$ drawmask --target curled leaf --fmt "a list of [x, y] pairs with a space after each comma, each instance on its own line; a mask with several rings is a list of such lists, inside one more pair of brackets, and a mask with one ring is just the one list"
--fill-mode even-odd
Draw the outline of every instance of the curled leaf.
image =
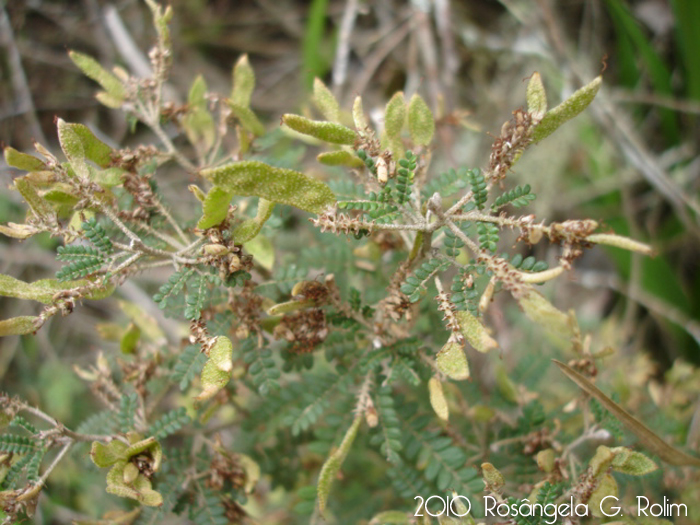
[[334, 122], [318, 121], [309, 119], [299, 115], [291, 114], [286, 114], [282, 116], [282, 123], [295, 131], [327, 142], [336, 144], [353, 145], [357, 137], [356, 132], [350, 128]]
[[553, 133], [556, 129], [582, 112], [594, 99], [602, 83], [602, 77], [598, 76], [591, 82], [574, 93], [566, 100], [554, 108], [548, 111], [533, 131], [533, 143], [537, 143]]
[[331, 166], [344, 166], [352, 168], [360, 168], [364, 166], [364, 164], [362, 160], [354, 154], [344, 150], [337, 150], [339, 151], [325, 152], [318, 155], [317, 159], [320, 163]]
[[680, 466], [691, 466], [700, 467], [700, 459], [690, 455], [669, 445], [641, 422], [613, 401], [582, 375], [564, 363], [554, 360], [555, 364], [561, 369], [563, 373], [587, 393], [596, 399], [631, 431], [637, 436], [645, 447], [664, 461], [670, 464]]
[[435, 124], [433, 115], [430, 109], [424, 100], [416, 93], [412, 97], [409, 103], [408, 110], [408, 122], [409, 132], [414, 143], [419, 145], [426, 146], [430, 144], [435, 130]]
[[592, 493], [588, 501], [588, 506], [593, 516], [601, 518], [616, 515], [615, 507], [619, 493], [617, 482], [611, 474], [605, 473], [600, 479], [596, 487]]
[[498, 343], [488, 334], [487, 330], [476, 317], [467, 311], [458, 311], [456, 314], [460, 327], [462, 333], [471, 346], [481, 353], [486, 353], [498, 347]]
[[60, 282], [55, 279], [45, 279], [29, 283], [19, 280], [7, 275], [0, 274], [0, 296], [10, 297], [22, 299], [33, 300], [46, 304], [52, 303], [54, 295], [59, 292], [75, 288], [78, 282], [74, 281], [68, 281]]
[[209, 358], [204, 366], [201, 376], [201, 381], [203, 390], [195, 399], [197, 402], [209, 399], [226, 386], [230, 379], [232, 367], [232, 342], [226, 336], [218, 336], [216, 339], [209, 352]]
[[348, 453], [357, 434], [362, 418], [361, 416], [356, 416], [346, 433], [339, 447], [328, 457], [321, 470], [319, 477], [317, 488], [317, 495], [320, 513], [324, 514], [331, 486], [333, 481], [336, 477]]
[[259, 198], [256, 217], [252, 219], [248, 219], [235, 228], [233, 235], [234, 238], [237, 243], [244, 243], [256, 237], [265, 223], [271, 216], [274, 209], [274, 203], [262, 198]]
[[468, 363], [467, 359], [461, 344], [454, 342], [447, 342], [438, 353], [436, 359], [437, 369], [451, 379], [459, 381], [468, 379], [470, 375]]
[[203, 202], [203, 215], [198, 222], [197, 229], [207, 229], [222, 223], [227, 217], [229, 209], [229, 205], [234, 194], [230, 191], [224, 189], [218, 186], [214, 186], [207, 194]]
[[598, 244], [602, 244], [617, 247], [629, 251], [637, 252], [646, 255], [653, 255], [654, 251], [651, 247], [645, 244], [626, 237], [613, 234], [593, 234], [586, 237], [586, 241]]
[[261, 197], [275, 203], [288, 204], [313, 213], [320, 213], [335, 203], [336, 197], [327, 185], [303, 174], [292, 170], [281, 168], [276, 168], [259, 161], [242, 161], [233, 163], [217, 168], [202, 170], [202, 175], [224, 190], [229, 191], [236, 195]]
[[23, 240], [28, 238], [40, 232], [40, 230], [32, 226], [23, 224], [19, 224], [11, 222], [6, 225], [0, 225], [0, 232], [4, 235], [9, 237]]
[[435, 377], [431, 377], [428, 383], [430, 403], [433, 409], [440, 419], [447, 421], [449, 417], [449, 411], [442, 384], [439, 379]]

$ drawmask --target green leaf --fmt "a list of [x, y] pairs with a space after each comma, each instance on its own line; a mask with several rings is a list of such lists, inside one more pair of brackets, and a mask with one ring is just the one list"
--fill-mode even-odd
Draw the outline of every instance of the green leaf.
[[385, 110], [385, 131], [387, 136], [392, 140], [399, 139], [403, 128], [406, 116], [406, 105], [403, 92], [400, 91], [394, 94], [387, 104]]
[[4, 150], [4, 157], [7, 164], [12, 167], [26, 171], [39, 171], [44, 170], [47, 168], [45, 163], [38, 158], [28, 154], [23, 153], [11, 147], [6, 147]]
[[575, 320], [573, 317], [562, 312], [555, 307], [541, 294], [532, 288], [530, 286], [517, 300], [520, 306], [528, 318], [545, 329], [553, 335], [567, 340], [574, 335]]
[[261, 197], [258, 202], [256, 217], [252, 219], [247, 219], [234, 229], [233, 236], [236, 243], [244, 243], [251, 240], [258, 235], [258, 234], [267, 220], [271, 217], [275, 204]]
[[85, 158], [93, 162], [103, 168], [107, 168], [111, 163], [113, 150], [106, 144], [97, 138], [87, 126], [77, 123], [65, 123], [65, 126], [73, 130], [82, 146]]
[[37, 328], [37, 323], [40, 319], [39, 317], [31, 316], [19, 316], [16, 317], [0, 321], [0, 336], [17, 335], [23, 335], [33, 333]]
[[55, 215], [55, 212], [49, 203], [42, 197], [38, 193], [34, 185], [25, 177], [19, 177], [14, 179], [14, 185], [37, 217], [43, 220], [52, 220]]
[[611, 474], [606, 473], [600, 479], [596, 487], [591, 494], [587, 506], [593, 515], [600, 518], [604, 518], [607, 516], [614, 516], [616, 512], [615, 506], [619, 492], [617, 482]]
[[528, 112], [532, 114], [534, 119], [538, 121], [543, 118], [547, 110], [547, 101], [545, 89], [540, 75], [538, 72], [534, 72], [528, 83], [526, 94], [528, 108]]
[[554, 108], [548, 111], [533, 131], [533, 143], [537, 143], [553, 133], [556, 129], [582, 112], [594, 99], [602, 83], [602, 77], [598, 76], [588, 84], [575, 92], [566, 100]]
[[236, 195], [247, 196], [258, 196], [273, 202], [292, 205], [300, 209], [314, 213], [320, 213], [337, 202], [335, 196], [327, 185], [303, 174], [292, 170], [281, 168], [276, 168], [259, 161], [242, 161], [233, 163], [217, 168], [201, 170], [202, 175], [216, 185]]
[[318, 121], [309, 119], [299, 115], [291, 114], [284, 114], [282, 117], [282, 123], [295, 131], [327, 142], [336, 144], [353, 145], [357, 137], [356, 131], [335, 122]]
[[72, 126], [59, 118], [57, 124], [59, 140], [61, 148], [75, 173], [80, 177], [87, 179], [91, 175], [86, 160], [86, 153], [81, 138]]
[[231, 96], [231, 103], [242, 108], [249, 108], [252, 95], [255, 85], [255, 76], [254, 71], [250, 65], [247, 53], [239, 58], [234, 67], [232, 75], [233, 85]]
[[219, 186], [214, 186], [207, 194], [203, 204], [203, 215], [200, 219], [197, 225], [197, 229], [206, 229], [220, 224], [226, 219], [229, 209], [229, 205], [234, 194], [233, 191], [229, 191]]
[[633, 433], [637, 436], [645, 447], [664, 461], [670, 464], [678, 466], [691, 466], [700, 467], [700, 459], [690, 455], [671, 446], [663, 440], [636, 418], [627, 412], [582, 375], [567, 365], [556, 360], [553, 360], [563, 373], [587, 393], [596, 399], [617, 418]]
[[426, 146], [430, 144], [435, 130], [435, 124], [433, 115], [430, 109], [424, 100], [416, 93], [412, 97], [409, 103], [408, 112], [408, 124], [409, 132], [414, 143], [419, 145]]
[[317, 157], [317, 160], [324, 165], [335, 166], [344, 166], [352, 168], [361, 168], [364, 166], [364, 162], [354, 154], [345, 150], [339, 150], [337, 151], [320, 153]]
[[471, 346], [480, 352], [485, 353], [490, 351], [498, 347], [498, 343], [489, 335], [486, 329], [477, 318], [467, 311], [457, 311], [456, 315], [462, 333]]
[[76, 282], [60, 282], [54, 279], [45, 279], [29, 283], [19, 280], [7, 275], [0, 274], [0, 296], [10, 297], [22, 299], [33, 300], [46, 304], [52, 303], [54, 295], [58, 292], [71, 289], [76, 287]]
[[119, 461], [127, 460], [128, 458], [125, 454], [128, 447], [128, 445], [118, 440], [114, 440], [106, 444], [97, 441], [92, 443], [90, 455], [91, 459], [95, 465], [101, 468], [105, 468], [113, 465]]
[[352, 111], [354, 124], [356, 129], [361, 131], [369, 127], [369, 125], [364, 114], [362, 99], [359, 95], [355, 98]]
[[226, 386], [230, 379], [232, 367], [232, 342], [226, 336], [218, 336], [216, 339], [209, 352], [209, 358], [204, 367], [201, 376], [201, 380], [203, 391], [194, 399], [199, 402], [209, 399]]
[[338, 473], [348, 453], [357, 434], [362, 418], [361, 416], [356, 416], [346, 433], [338, 449], [329, 456], [323, 466], [320, 473], [317, 488], [317, 495], [319, 504], [319, 508], [321, 515], [325, 512], [327, 500], [329, 495], [332, 484]]
[[126, 91], [121, 81], [115, 76], [106, 70], [95, 60], [87, 55], [73, 51], [69, 52], [70, 58], [84, 74], [101, 85], [107, 95], [101, 102], [109, 102], [108, 107], [119, 108], [126, 97]]
[[229, 102], [229, 106], [231, 109], [232, 113], [239, 121], [243, 128], [256, 136], [261, 136], [265, 134], [265, 128], [251, 109], [233, 102]]
[[614, 455], [612, 466], [613, 469], [624, 474], [639, 476], [650, 473], [658, 469], [656, 463], [641, 453], [625, 447], [616, 447], [611, 449]]
[[333, 122], [339, 122], [340, 116], [340, 107], [338, 102], [334, 95], [320, 79], [316, 77], [313, 84], [313, 101], [314, 103], [326, 120]]
[[198, 75], [191, 86], [188, 96], [188, 109], [183, 121], [184, 128], [189, 141], [196, 148], [200, 155], [205, 155], [213, 145], [216, 139], [216, 132], [214, 120], [207, 107], [207, 101], [205, 96], [207, 92], [207, 85], [202, 75]]
[[464, 380], [468, 379], [470, 375], [468, 362], [461, 344], [454, 342], [447, 342], [438, 353], [436, 358], [436, 362], [438, 370], [443, 373], [451, 379], [456, 380]]

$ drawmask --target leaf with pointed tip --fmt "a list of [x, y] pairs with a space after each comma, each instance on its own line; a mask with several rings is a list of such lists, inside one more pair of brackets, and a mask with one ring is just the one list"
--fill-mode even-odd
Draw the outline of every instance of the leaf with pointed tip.
[[544, 328], [553, 335], [569, 340], [574, 334], [575, 321], [571, 316], [562, 312], [555, 307], [540, 293], [530, 287], [521, 296], [517, 297], [517, 301], [527, 317], [537, 324]]
[[109, 101], [114, 104], [109, 107], [119, 107], [126, 97], [126, 92], [124, 87], [120, 80], [114, 75], [106, 70], [95, 60], [91, 57], [87, 55], [73, 51], [69, 52], [70, 58], [84, 74], [101, 85], [108, 96]]
[[344, 166], [352, 168], [361, 168], [364, 166], [364, 162], [358, 157], [356, 155], [345, 150], [337, 150], [339, 151], [325, 152], [321, 153], [317, 156], [317, 160], [324, 165], [333, 166]]
[[435, 130], [435, 124], [433, 115], [430, 109], [424, 100], [416, 93], [412, 97], [409, 103], [408, 110], [408, 124], [409, 132], [414, 143], [419, 145], [426, 146], [430, 144]]
[[228, 214], [230, 202], [233, 197], [233, 192], [224, 189], [218, 186], [214, 186], [207, 194], [203, 202], [203, 214], [196, 227], [203, 230], [217, 225], [223, 222], [226, 218]]
[[354, 100], [352, 112], [353, 116], [354, 125], [357, 130], [363, 130], [369, 127], [369, 125], [364, 114], [362, 99], [359, 95]]
[[332, 484], [338, 473], [348, 453], [357, 434], [362, 418], [361, 416], [356, 416], [346, 433], [339, 447], [328, 457], [321, 470], [317, 486], [317, 495], [319, 506], [319, 510], [322, 515], [325, 511], [327, 501]]
[[274, 167], [259, 161], [240, 161], [216, 168], [202, 170], [201, 174], [219, 187], [236, 195], [261, 197], [275, 203], [288, 204], [313, 213], [320, 213], [337, 202], [335, 196], [326, 184], [301, 173], [288, 169]]
[[59, 117], [57, 125], [59, 140], [61, 147], [73, 170], [78, 176], [87, 179], [90, 174], [88, 166], [86, 162], [86, 155], [81, 138], [72, 126]]
[[236, 243], [244, 243], [249, 241], [256, 237], [267, 220], [271, 217], [275, 204], [261, 197], [258, 202], [256, 217], [252, 219], [248, 219], [235, 228], [233, 233], [233, 237]]
[[85, 158], [93, 162], [103, 168], [107, 168], [111, 163], [111, 158], [113, 151], [109, 146], [97, 138], [91, 130], [85, 125], [78, 123], [65, 123], [65, 125], [74, 131], [82, 146]]
[[236, 105], [243, 108], [249, 108], [252, 95], [255, 85], [255, 74], [249, 62], [248, 55], [244, 54], [239, 58], [234, 67], [232, 75], [233, 79], [233, 86], [231, 96], [231, 102]]
[[229, 103], [228, 103], [233, 115], [237, 118], [243, 128], [249, 132], [256, 136], [261, 136], [265, 134], [265, 128], [256, 115], [250, 108], [230, 101]]
[[566, 100], [554, 108], [548, 111], [534, 129], [532, 135], [533, 139], [533, 143], [537, 143], [553, 133], [556, 129], [582, 112], [594, 99], [602, 83], [602, 77], [598, 76], [591, 82], [574, 93]]
[[201, 401], [211, 398], [219, 391], [226, 386], [230, 379], [232, 367], [232, 342], [226, 336], [218, 336], [216, 339], [209, 352], [209, 358], [202, 371], [201, 380], [203, 391], [194, 400]]
[[406, 104], [404, 98], [404, 93], [400, 91], [394, 94], [387, 104], [385, 110], [385, 132], [390, 139], [397, 139], [399, 138], [404, 125], [406, 114]]
[[187, 112], [182, 122], [186, 134], [189, 141], [197, 150], [201, 156], [205, 155], [213, 145], [216, 139], [216, 130], [214, 120], [207, 107], [206, 92], [207, 94], [207, 85], [202, 75], [198, 75], [193, 82], [188, 95], [188, 99]]
[[547, 101], [545, 89], [540, 75], [538, 72], [534, 72], [529, 81], [527, 86], [526, 95], [528, 107], [528, 112], [532, 114], [533, 118], [538, 122], [543, 118], [547, 110]]
[[563, 373], [587, 393], [596, 399], [631, 431], [637, 436], [645, 447], [664, 461], [670, 464], [678, 466], [691, 466], [700, 467], [700, 459], [690, 455], [669, 445], [641, 422], [613, 401], [581, 374], [562, 362], [553, 360]]
[[43, 220], [51, 220], [55, 216], [55, 212], [49, 203], [42, 197], [38, 193], [34, 185], [26, 177], [19, 177], [14, 180], [14, 186], [22, 196], [36, 216]]
[[490, 336], [482, 323], [468, 311], [459, 311], [455, 313], [462, 333], [470, 345], [480, 352], [486, 353], [498, 347], [498, 343]]
[[[58, 292], [71, 289], [76, 287], [76, 281], [68, 281], [60, 282], [55, 279], [45, 279], [29, 283], [19, 280], [7, 275], [0, 274], [0, 296], [39, 301], [44, 304], [49, 304], [53, 302], [54, 295]], [[87, 281], [82, 282], [87, 283]]]
[[615, 471], [630, 475], [641, 476], [652, 472], [658, 469], [656, 463], [642, 453], [630, 449], [626, 447], [616, 447], [611, 449], [614, 455], [611, 466]]
[[14, 222], [10, 222], [6, 225], [0, 225], [0, 233], [6, 236], [22, 240], [30, 237], [40, 232], [41, 230], [29, 225], [13, 223]]
[[355, 131], [343, 125], [333, 122], [311, 120], [302, 116], [293, 114], [284, 114], [282, 117], [282, 123], [293, 130], [333, 144], [353, 145], [357, 137], [357, 135]]
[[45, 163], [38, 158], [28, 154], [23, 153], [9, 146], [4, 149], [4, 157], [7, 164], [12, 167], [26, 171], [41, 171], [47, 168]]
[[338, 102], [334, 95], [328, 88], [319, 78], [315, 78], [313, 85], [313, 102], [326, 120], [333, 122], [339, 122], [340, 114], [340, 107]]

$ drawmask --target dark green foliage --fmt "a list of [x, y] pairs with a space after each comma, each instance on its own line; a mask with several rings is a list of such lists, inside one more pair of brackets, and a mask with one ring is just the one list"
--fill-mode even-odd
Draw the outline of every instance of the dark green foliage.
[[308, 268], [294, 264], [280, 265], [274, 271], [272, 279], [268, 280], [261, 284], [257, 285], [256, 291], [267, 291], [271, 289], [276, 289], [279, 294], [283, 296], [289, 294], [295, 284], [306, 277], [308, 273]]
[[623, 439], [624, 433], [623, 426], [621, 422], [607, 411], [596, 399], [590, 398], [590, 405], [591, 411], [596, 421], [604, 428], [611, 432], [612, 435], [618, 440]]
[[179, 355], [172, 372], [172, 376], [173, 381], [179, 382], [179, 387], [181, 391], [186, 390], [194, 377], [201, 372], [203, 366], [207, 359], [206, 355], [202, 353], [200, 347], [196, 345], [188, 345]]
[[56, 276], [59, 281], [63, 281], [77, 279], [85, 277], [98, 271], [104, 263], [104, 260], [101, 254], [93, 257], [87, 256], [81, 259], [73, 261], [66, 265], [56, 272]]
[[181, 292], [189, 278], [194, 274], [194, 269], [186, 267], [182, 267], [177, 271], [170, 275], [167, 281], [160, 287], [158, 292], [153, 297], [154, 301], [158, 304], [161, 309], [166, 308], [168, 300]]
[[29, 454], [34, 452], [39, 449], [37, 442], [28, 437], [11, 434], [0, 435], [0, 452], [6, 452], [16, 454]]
[[467, 268], [460, 268], [454, 278], [451, 287], [452, 294], [451, 299], [458, 310], [467, 310], [475, 316], [479, 315], [478, 305], [481, 292], [477, 287], [476, 282], [473, 278], [470, 281], [469, 277], [473, 272]]
[[[539, 272], [547, 270], [550, 266], [544, 261], [537, 261], [534, 256], [529, 256], [524, 258], [519, 254], [515, 254], [509, 263], [516, 268], [522, 270], [534, 272]], [[502, 258], [507, 259], [508, 255], [503, 253]]]
[[136, 410], [138, 406], [138, 393], [133, 393], [131, 394], [122, 396], [120, 402], [120, 409], [117, 416], [120, 428], [124, 431], [132, 429], [134, 425], [134, 419]]
[[188, 284], [185, 302], [186, 302], [186, 305], [184, 314], [187, 319], [196, 320], [200, 317], [207, 295], [207, 277], [204, 275], [198, 275]]
[[37, 454], [29, 453], [19, 458], [8, 470], [4, 478], [0, 484], [0, 490], [9, 490], [14, 489], [19, 478], [26, 467], [27, 467]]
[[443, 197], [447, 197], [467, 187], [469, 178], [469, 170], [463, 167], [458, 170], [451, 169], [438, 175], [427, 183], [423, 188], [422, 193], [427, 199], [437, 192]]
[[412, 500], [416, 495], [431, 494], [431, 489], [423, 479], [420, 472], [404, 461], [387, 470], [387, 474], [394, 488], [400, 497], [407, 500]]
[[31, 423], [21, 416], [16, 415], [12, 420], [8, 426], [16, 428], [21, 428], [31, 434], [38, 434], [38, 429]]
[[110, 239], [108, 238], [107, 233], [103, 226], [97, 222], [96, 218], [91, 218], [81, 224], [86, 237], [97, 249], [101, 253], [107, 255], [111, 254], [113, 251], [113, 245]]
[[379, 419], [379, 425], [370, 441], [370, 444], [380, 446], [380, 450], [389, 462], [395, 464], [400, 462], [399, 452], [402, 450], [400, 425], [394, 404], [391, 387], [386, 386], [377, 389], [376, 402], [376, 408]]
[[259, 349], [252, 340], [247, 339], [242, 346], [243, 358], [245, 363], [249, 365], [248, 370], [253, 383], [261, 395], [266, 396], [271, 392], [280, 388], [278, 380], [281, 375], [272, 358], [272, 352], [270, 348], [265, 348]]
[[225, 283], [225, 285], [232, 288], [238, 286], [244, 286], [245, 282], [251, 279], [252, 277], [250, 273], [244, 270], [239, 270], [229, 275]]
[[34, 481], [39, 478], [39, 473], [42, 461], [44, 456], [46, 452], [46, 448], [43, 447], [31, 455], [31, 459], [27, 465], [26, 472], [26, 476], [29, 481]]
[[397, 169], [396, 188], [398, 196], [396, 201], [400, 204], [403, 204], [408, 201], [413, 183], [414, 175], [417, 165], [417, 158], [410, 150], [405, 152], [405, 158], [399, 160], [399, 168]]
[[427, 282], [444, 268], [445, 264], [441, 261], [437, 259], [430, 259], [422, 264], [413, 274], [407, 278], [405, 283], [400, 288], [403, 293], [409, 296], [409, 300], [412, 302], [417, 302], [420, 298], [421, 290], [425, 290]]
[[300, 500], [293, 509], [296, 514], [305, 515], [311, 514], [315, 510], [317, 490], [316, 485], [307, 485], [302, 487], [296, 492]]
[[479, 222], [477, 225], [477, 230], [480, 247], [493, 253], [497, 250], [497, 245], [499, 238], [500, 228], [496, 225], [491, 223]]
[[181, 429], [184, 426], [191, 422], [191, 418], [188, 416], [184, 407], [180, 407], [165, 414], [150, 426], [148, 433], [149, 435], [154, 437], [158, 440], [161, 440]]
[[476, 168], [468, 171], [467, 176], [473, 193], [473, 197], [472, 199], [478, 209], [484, 209], [484, 204], [488, 198], [488, 192], [486, 180], [479, 169]]
[[77, 433], [90, 434], [110, 434], [118, 431], [119, 425], [117, 419], [116, 414], [110, 410], [103, 410], [92, 415], [78, 425], [76, 429]]
[[517, 186], [497, 197], [491, 207], [494, 211], [508, 204], [510, 204], [516, 208], [520, 208], [527, 205], [536, 198], [535, 194], [531, 193], [531, 188], [529, 184], [522, 186]]
[[[545, 482], [539, 490], [535, 502], [523, 501], [510, 497], [506, 500], [509, 507], [515, 504], [517, 510], [521, 504], [526, 506], [527, 510], [518, 511], [515, 516], [511, 515], [513, 522], [518, 525], [543, 525], [552, 521], [552, 516], [547, 516], [539, 510], [547, 505], [553, 504], [561, 491], [559, 485], [553, 485], [549, 482]], [[530, 508], [533, 508], [533, 515], [530, 515]], [[538, 503], [541, 507], [533, 506]]]
[[87, 260], [102, 259], [102, 253], [93, 247], [82, 245], [68, 245], [66, 246], [59, 246], [57, 249], [57, 254], [56, 259], [60, 261], [67, 262], [80, 261]]
[[464, 246], [464, 242], [460, 239], [449, 229], [445, 229], [445, 238], [444, 245], [446, 249], [446, 254], [451, 257], [457, 257], [461, 251], [458, 249]]
[[308, 376], [308, 380], [306, 381], [307, 391], [298, 406], [293, 409], [286, 417], [284, 421], [291, 429], [292, 435], [297, 435], [301, 432], [306, 430], [318, 420], [330, 404], [330, 395], [332, 391], [339, 387], [341, 383], [341, 378], [334, 374], [328, 374], [326, 375], [318, 375]]
[[190, 517], [196, 525], [228, 525], [229, 521], [225, 514], [225, 509], [222, 504], [218, 491], [208, 488], [203, 484], [199, 484], [201, 497], [200, 504], [195, 508], [191, 508]]

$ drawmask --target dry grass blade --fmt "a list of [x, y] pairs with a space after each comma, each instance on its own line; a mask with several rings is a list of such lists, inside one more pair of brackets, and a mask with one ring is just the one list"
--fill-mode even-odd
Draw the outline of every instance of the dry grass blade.
[[587, 393], [595, 398], [609, 411], [614, 415], [633, 433], [637, 436], [646, 448], [667, 463], [678, 466], [693, 466], [700, 467], [700, 459], [685, 453], [673, 447], [668, 444], [640, 421], [626, 411], [607, 396], [587, 379], [567, 365], [557, 360], [553, 360], [563, 373]]

